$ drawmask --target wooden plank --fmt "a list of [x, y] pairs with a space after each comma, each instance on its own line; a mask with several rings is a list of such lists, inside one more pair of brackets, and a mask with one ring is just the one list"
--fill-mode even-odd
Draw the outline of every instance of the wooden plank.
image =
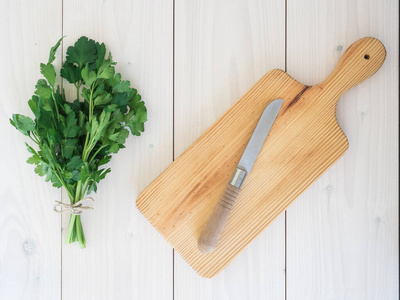
[[[2, 141], [0, 151], [0, 165], [2, 166], [0, 192], [1, 203], [0, 218], [0, 299], [56, 299], [61, 297], [61, 277], [60, 216], [51, 211], [55, 200], [61, 197], [61, 191], [54, 188], [34, 173], [34, 167], [26, 163], [29, 154], [24, 145], [25, 141], [34, 146], [31, 140], [14, 129], [8, 120], [14, 112], [34, 117], [27, 104], [34, 92], [36, 81], [42, 77], [39, 65], [43, 62], [47, 62], [50, 49], [61, 36], [61, 1], [48, 1], [18, 3], [3, 0], [0, 4], [0, 34], [2, 42], [0, 53], [0, 126]], [[55, 61], [56, 68], [60, 66], [61, 58]]]
[[347, 136], [350, 146], [346, 154], [299, 199], [287, 210], [287, 299], [398, 299], [399, 292], [398, 283], [398, 95], [398, 1], [317, 1], [309, 0], [300, 2], [289, 0], [287, 4], [288, 20], [288, 44], [287, 63], [288, 73], [305, 84], [315, 84], [324, 79], [337, 62], [344, 49], [356, 40], [364, 36], [373, 36], [380, 39], [387, 49], [387, 59], [379, 72], [370, 79], [349, 91], [339, 102], [337, 109], [338, 122]]
[[[137, 88], [147, 106], [149, 122], [145, 124], [145, 133], [140, 137], [130, 136], [124, 149], [113, 158], [110, 164], [112, 171], [100, 185], [95, 198], [95, 210], [84, 214], [83, 223], [88, 248], [81, 250], [78, 245], [63, 245], [63, 299], [172, 299], [172, 249], [137, 211], [135, 201], [138, 193], [172, 162], [172, 94], [173, 70], [172, 1], [137, 1], [101, 2], [92, 0], [83, 2], [79, 1], [64, 1], [64, 23], [65, 45], [70, 45], [82, 34], [99, 41], [104, 42], [113, 55], [114, 60], [118, 62], [116, 69]], [[66, 229], [68, 220], [64, 220], [62, 228]]]
[[[194, 2], [175, 1], [175, 159], [263, 75], [272, 68], [285, 68], [284, 16], [284, 1], [275, 2], [255, 1], [250, 2], [242, 1], [198, 1]], [[200, 277], [179, 255], [175, 254], [175, 299], [284, 299], [284, 215], [278, 219], [249, 246], [226, 270], [211, 280]]]

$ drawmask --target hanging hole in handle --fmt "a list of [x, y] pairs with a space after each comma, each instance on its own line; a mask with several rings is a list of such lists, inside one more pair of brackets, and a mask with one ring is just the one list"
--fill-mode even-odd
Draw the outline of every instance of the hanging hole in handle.
[[370, 55], [369, 54], [365, 54], [364, 57], [365, 60], [369, 60], [370, 59]]

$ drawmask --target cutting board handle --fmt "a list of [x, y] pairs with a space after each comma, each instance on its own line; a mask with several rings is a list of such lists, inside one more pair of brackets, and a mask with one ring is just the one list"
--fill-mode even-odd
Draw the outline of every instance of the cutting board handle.
[[334, 91], [336, 97], [331, 97], [332, 100], [337, 102], [343, 93], [370, 77], [382, 66], [386, 56], [386, 51], [384, 45], [377, 39], [370, 37], [365, 37], [353, 43], [344, 53], [333, 71], [326, 80], [318, 85], [331, 94]]

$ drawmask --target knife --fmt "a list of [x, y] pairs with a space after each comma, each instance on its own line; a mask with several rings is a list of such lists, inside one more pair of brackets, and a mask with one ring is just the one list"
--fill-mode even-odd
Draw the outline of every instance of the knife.
[[239, 194], [241, 187], [246, 176], [250, 172], [255, 161], [263, 145], [284, 101], [283, 99], [278, 99], [271, 102], [264, 110], [252, 135], [230, 181], [227, 185], [223, 194], [221, 197], [200, 236], [198, 240], [198, 250], [204, 254], [212, 252], [215, 249], [231, 210]]

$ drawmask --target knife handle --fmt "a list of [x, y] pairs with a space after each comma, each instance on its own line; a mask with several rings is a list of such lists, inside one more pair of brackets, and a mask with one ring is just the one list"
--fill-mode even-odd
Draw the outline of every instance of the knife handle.
[[216, 248], [217, 244], [233, 206], [238, 196], [240, 190], [241, 189], [229, 183], [226, 188], [223, 194], [219, 200], [211, 216], [201, 234], [198, 240], [198, 247], [199, 251], [205, 254], [212, 252]]

